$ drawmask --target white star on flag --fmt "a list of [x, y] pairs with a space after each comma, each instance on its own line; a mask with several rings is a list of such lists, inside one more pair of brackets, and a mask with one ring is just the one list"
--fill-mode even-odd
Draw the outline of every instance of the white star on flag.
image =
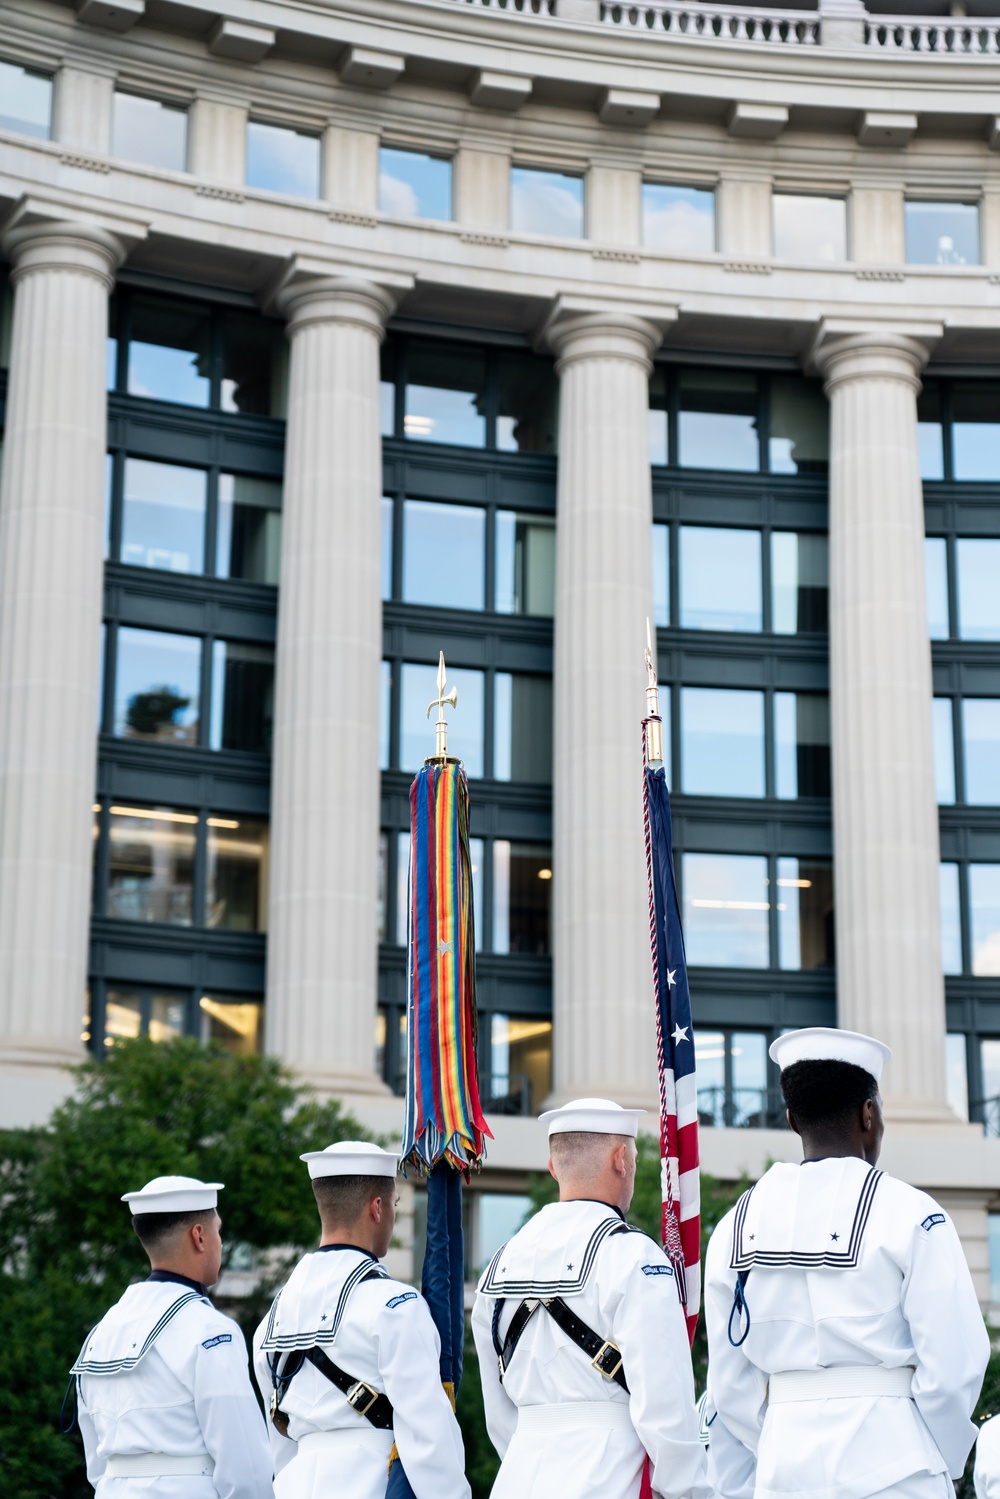
[[672, 1039], [675, 1045], [688, 1040], [688, 1027], [682, 1027], [678, 1024], [675, 1028], [672, 1034]]
[[676, 984], [676, 969], [672, 970], [668, 970], [667, 979], [668, 988], [673, 988]]

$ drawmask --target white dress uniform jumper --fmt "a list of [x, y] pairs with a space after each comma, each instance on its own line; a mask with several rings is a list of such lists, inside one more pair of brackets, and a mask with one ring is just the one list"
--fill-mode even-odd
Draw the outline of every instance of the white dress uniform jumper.
[[976, 1499], [1000, 1499], [1000, 1417], [994, 1416], [982, 1423], [977, 1438], [974, 1472], [974, 1484]]

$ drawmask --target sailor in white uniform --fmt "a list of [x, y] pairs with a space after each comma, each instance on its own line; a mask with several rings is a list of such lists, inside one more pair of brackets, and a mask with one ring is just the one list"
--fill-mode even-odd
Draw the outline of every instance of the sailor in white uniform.
[[216, 1206], [220, 1185], [177, 1175], [153, 1179], [139, 1192], [125, 1193], [134, 1228], [153, 1267], [147, 1280], [130, 1286], [88, 1337], [73, 1370], [77, 1382], [79, 1422], [85, 1448], [88, 1477], [99, 1499], [273, 1499], [271, 1459], [264, 1422], [249, 1379], [246, 1345], [238, 1325], [213, 1307], [206, 1288], [218, 1279], [222, 1257], [221, 1223]]
[[976, 1433], [971, 1419], [989, 1354], [989, 1341], [959, 1239], [951, 1221], [931, 1197], [875, 1169], [884, 1132], [878, 1086], [889, 1048], [857, 1033], [816, 1028], [787, 1034], [772, 1044], [791, 1127], [802, 1137], [804, 1162], [774, 1164], [715, 1228], [707, 1254], [705, 1307], [709, 1348], [709, 1402], [715, 1413], [708, 1471], [724, 1499], [870, 1499], [952, 1499], [951, 1478], [959, 1478]]
[[341, 1142], [305, 1155], [322, 1225], [321, 1246], [301, 1259], [254, 1336], [254, 1363], [257, 1380], [271, 1413], [276, 1499], [384, 1499], [390, 1455], [394, 1442], [416, 1499], [470, 1499], [460, 1429], [439, 1377], [440, 1340], [427, 1304], [415, 1289], [391, 1278], [379, 1262], [388, 1250], [395, 1222], [397, 1158], [369, 1142]]
[[549, 1126], [550, 1171], [559, 1183], [560, 1201], [542, 1208], [495, 1256], [480, 1280], [473, 1313], [473, 1327], [483, 1385], [487, 1428], [502, 1461], [492, 1499], [637, 1499], [648, 1454], [653, 1492], [671, 1499], [708, 1499], [705, 1450], [700, 1437], [686, 1324], [673, 1271], [659, 1245], [624, 1221], [634, 1188], [638, 1120], [643, 1111], [626, 1109], [602, 1099], [581, 1099], [542, 1116]]
[[1000, 1416], [993, 1416], [982, 1424], [978, 1432], [974, 1470], [974, 1486], [976, 1499], [1000, 1499]]

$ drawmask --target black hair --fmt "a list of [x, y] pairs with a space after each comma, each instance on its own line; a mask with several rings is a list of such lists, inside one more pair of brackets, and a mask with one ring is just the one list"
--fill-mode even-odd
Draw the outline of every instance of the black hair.
[[844, 1134], [865, 1103], [879, 1098], [877, 1080], [866, 1070], [845, 1060], [800, 1060], [781, 1071], [780, 1084], [786, 1107], [799, 1125], [807, 1129], [822, 1129]]
[[323, 1223], [341, 1227], [351, 1227], [375, 1197], [390, 1198], [395, 1194], [395, 1177], [366, 1175], [325, 1176], [312, 1180], [312, 1187]]
[[144, 1249], [148, 1252], [157, 1251], [180, 1230], [211, 1221], [218, 1214], [215, 1207], [207, 1209], [139, 1214], [132, 1217], [132, 1226]]

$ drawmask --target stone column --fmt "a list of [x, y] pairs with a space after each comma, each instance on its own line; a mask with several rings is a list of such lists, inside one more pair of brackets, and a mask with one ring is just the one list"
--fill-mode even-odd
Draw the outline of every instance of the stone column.
[[106, 427], [105, 368], [109, 294], [124, 248], [111, 234], [79, 224], [49, 223], [14, 230], [5, 240], [14, 286], [14, 315], [0, 497], [0, 1075], [0, 1123], [43, 1119], [68, 1087], [63, 1067], [81, 1060], [88, 944], [102, 606]]
[[655, 1036], [642, 813], [640, 721], [643, 709], [645, 628], [652, 611], [651, 546], [652, 501], [648, 449], [648, 379], [660, 332], [653, 322], [618, 311], [558, 315], [549, 332], [561, 380], [559, 445], [554, 700], [554, 1097], [562, 1101], [573, 1096], [599, 1095], [656, 1109]]
[[288, 313], [291, 360], [284, 491], [272, 790], [270, 903], [266, 1047], [327, 1093], [384, 1092], [373, 1068], [377, 978], [377, 903], [379, 808], [378, 730], [381, 641], [380, 550], [381, 443], [379, 425], [379, 348], [392, 301], [388, 293], [365, 281], [320, 277], [293, 285], [279, 300]]
[[916, 406], [920, 372], [939, 327], [823, 331], [817, 356], [831, 404], [830, 538], [830, 651], [838, 1014], [841, 1026], [875, 1034], [894, 1049], [883, 1083], [887, 1105], [895, 1119], [916, 1123], [952, 1119], [946, 1100], [944, 1056], [945, 1013], [939, 927], [939, 837], [933, 766], [931, 660], [925, 599], [923, 498], [918, 461]]

